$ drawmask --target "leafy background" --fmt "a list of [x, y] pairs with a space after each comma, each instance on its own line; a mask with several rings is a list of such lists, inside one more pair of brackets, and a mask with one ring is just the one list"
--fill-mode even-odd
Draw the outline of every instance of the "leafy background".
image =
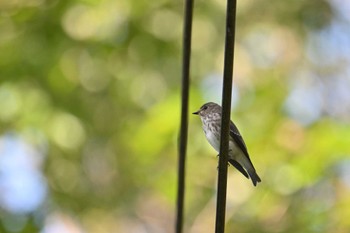
[[[172, 232], [174, 228], [177, 160], [177, 138], [179, 123], [183, 1], [109, 0], [17, 0], [0, 2], [0, 232], [81, 233], [131, 232], [136, 233]], [[227, 212], [227, 232], [323, 232], [341, 233], [350, 231], [350, 31], [349, 2], [340, 0], [280, 1], [245, 0], [238, 2], [232, 117], [239, 127], [249, 148], [252, 159], [263, 181], [257, 188], [233, 169], [229, 168]], [[220, 103], [222, 79], [225, 9], [225, 0], [196, 1], [194, 10], [191, 96], [190, 109], [195, 112], [204, 102], [213, 101]], [[217, 163], [216, 154], [206, 141], [198, 117], [190, 115], [186, 180], [185, 232], [197, 233], [214, 232]]]

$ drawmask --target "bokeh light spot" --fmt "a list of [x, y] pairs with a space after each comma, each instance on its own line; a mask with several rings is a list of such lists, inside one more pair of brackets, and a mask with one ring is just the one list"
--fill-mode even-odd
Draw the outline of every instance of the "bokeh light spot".
[[9, 84], [5, 84], [0, 87], [0, 109], [3, 111], [0, 111], [0, 120], [4, 121], [8, 121], [14, 118], [19, 111], [21, 106], [21, 101], [20, 96], [16, 89], [10, 85]]
[[41, 233], [84, 233], [84, 232], [81, 228], [79, 223], [73, 218], [70, 216], [57, 212], [58, 213], [53, 213], [49, 215], [46, 219], [45, 224], [43, 228], [40, 232]]
[[18, 214], [29, 213], [37, 209], [44, 200], [46, 196], [46, 183], [40, 171], [40, 166], [38, 166], [38, 161], [41, 161], [42, 154], [37, 151], [28, 144], [27, 144], [19, 138], [12, 134], [7, 134], [0, 138], [0, 191], [0, 206], [11, 213]]
[[123, 24], [124, 24], [129, 11], [129, 5], [127, 1], [118, 2], [112, 1], [106, 1], [100, 4], [90, 6], [81, 4], [79, 4], [68, 9], [63, 18], [62, 23], [64, 29], [68, 35], [77, 40], [96, 39], [107, 39], [118, 33], [118, 31], [123, 29]]
[[181, 31], [182, 21], [181, 16], [172, 11], [166, 10], [161, 10], [156, 12], [155, 13], [151, 19], [150, 26], [150, 30], [152, 34], [160, 39], [165, 40], [170, 40], [179, 38]]
[[273, 182], [275, 190], [277, 191], [283, 195], [287, 195], [291, 194], [296, 191], [301, 187], [303, 183], [302, 176], [301, 172], [295, 167], [290, 165], [284, 165], [276, 167]]
[[288, 114], [293, 118], [304, 125], [307, 125], [312, 123], [321, 117], [323, 105], [323, 100], [322, 95], [323, 87], [316, 76], [312, 73], [307, 71], [297, 73], [293, 84], [292, 89], [285, 103], [285, 107]]
[[142, 73], [142, 77], [138, 77], [133, 79], [131, 89], [131, 93], [133, 93], [132, 98], [136, 104], [141, 106], [147, 108], [151, 106], [165, 97], [167, 92], [167, 87], [164, 78], [161, 74], [155, 71], [150, 71], [148, 72], [146, 71]]
[[85, 139], [85, 131], [82, 124], [78, 118], [70, 114], [66, 113], [60, 113], [53, 116], [49, 122], [50, 126], [50, 133], [53, 141], [60, 146], [64, 148], [71, 149], [75, 149], [81, 145]]
[[81, 84], [87, 91], [94, 92], [98, 92], [104, 90], [107, 86], [109, 82], [109, 77], [106, 73], [104, 68], [103, 61], [94, 59], [86, 52], [82, 52], [79, 59], [79, 76]]

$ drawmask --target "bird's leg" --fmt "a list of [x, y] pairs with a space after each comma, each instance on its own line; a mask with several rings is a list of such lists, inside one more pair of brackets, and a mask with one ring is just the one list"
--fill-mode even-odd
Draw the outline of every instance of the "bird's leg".
[[[228, 152], [232, 152], [232, 150], [230, 148]], [[217, 154], [217, 157], [221, 156], [219, 155], [221, 154]]]
[[[217, 170], [219, 170], [219, 159], [218, 162]], [[228, 161], [228, 166], [229, 168], [230, 164]], [[219, 154], [216, 156], [219, 157], [221, 155]], [[231, 151], [230, 149], [229, 152]]]

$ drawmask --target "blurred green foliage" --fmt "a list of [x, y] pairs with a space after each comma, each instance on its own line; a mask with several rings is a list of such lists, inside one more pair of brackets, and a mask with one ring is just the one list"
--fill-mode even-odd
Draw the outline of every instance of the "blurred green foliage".
[[[182, 2], [173, 1], [51, 0], [0, 1], [0, 132], [2, 136], [13, 133], [44, 154], [44, 162], [40, 169], [44, 174], [48, 189], [47, 197], [37, 209], [28, 213], [16, 214], [0, 206], [0, 232], [54, 232], [50, 226], [59, 224], [61, 232], [89, 232], [94, 233], [117, 232], [172, 232], [174, 221], [177, 161], [177, 136], [179, 123], [181, 62]], [[342, 92], [343, 85], [333, 86], [333, 82], [350, 83], [345, 71], [350, 59], [331, 52], [349, 49], [344, 47], [322, 54], [325, 45], [318, 46], [311, 39], [337, 22], [346, 22], [338, 8], [341, 1], [304, 1], [300, 0], [280, 1], [245, 0], [238, 2], [234, 81], [234, 105], [232, 117], [241, 130], [249, 149], [252, 159], [263, 182], [256, 188], [233, 168], [229, 168], [227, 212], [227, 232], [324, 232], [341, 233], [350, 231], [350, 177], [349, 173], [350, 137], [350, 98], [341, 96], [339, 101], [332, 95]], [[191, 110], [195, 111], [203, 102], [214, 101], [220, 102], [224, 39], [225, 0], [197, 1], [194, 8], [191, 98]], [[187, 172], [185, 232], [213, 232], [214, 226], [217, 165], [216, 154], [206, 141], [197, 117], [190, 117]], [[323, 93], [312, 106], [320, 106], [317, 110], [293, 105], [292, 93], [300, 83], [307, 87], [305, 96], [295, 95], [307, 103], [310, 93]], [[321, 63], [318, 59], [329, 57], [336, 57], [336, 62]], [[295, 117], [294, 108], [300, 110], [301, 118]], [[313, 90], [321, 83], [322, 88]], [[0, 186], [1, 193], [7, 189]]]

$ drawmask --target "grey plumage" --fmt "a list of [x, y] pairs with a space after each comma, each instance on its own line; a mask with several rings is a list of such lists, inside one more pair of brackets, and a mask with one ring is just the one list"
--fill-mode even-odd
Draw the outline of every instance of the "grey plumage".
[[[262, 182], [256, 171], [250, 159], [247, 148], [243, 139], [238, 129], [235, 124], [231, 120], [230, 125], [229, 155], [228, 161], [239, 171], [246, 177], [251, 179], [254, 186], [259, 182]], [[203, 105], [198, 111], [193, 113], [200, 116], [202, 123], [203, 129], [206, 137], [208, 141], [218, 153], [220, 149], [221, 120], [221, 116], [222, 110], [221, 106], [212, 102], [210, 102]]]

